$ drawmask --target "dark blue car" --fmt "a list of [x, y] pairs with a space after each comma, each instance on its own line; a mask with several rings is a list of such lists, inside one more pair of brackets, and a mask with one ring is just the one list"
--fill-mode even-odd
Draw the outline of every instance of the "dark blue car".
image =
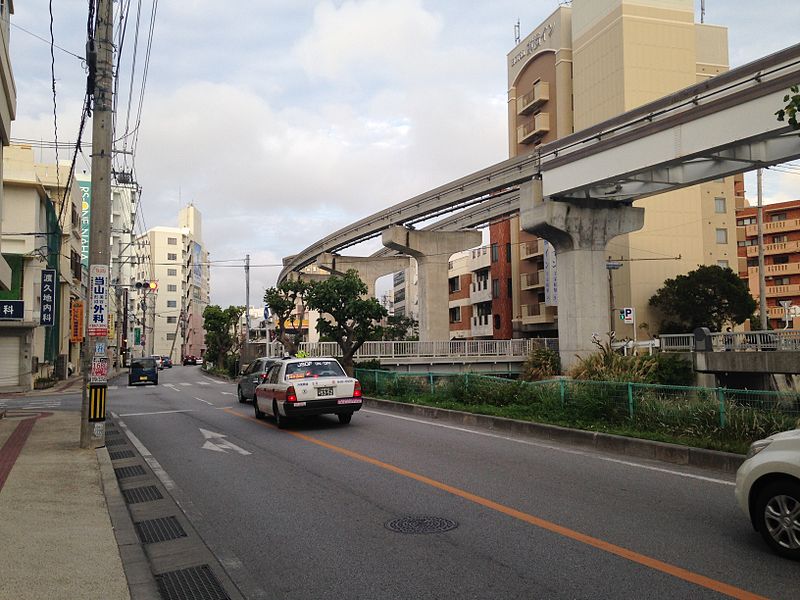
[[134, 358], [131, 363], [129, 370], [128, 385], [151, 383], [158, 386], [158, 367], [154, 358], [150, 357], [145, 357], [141, 358]]

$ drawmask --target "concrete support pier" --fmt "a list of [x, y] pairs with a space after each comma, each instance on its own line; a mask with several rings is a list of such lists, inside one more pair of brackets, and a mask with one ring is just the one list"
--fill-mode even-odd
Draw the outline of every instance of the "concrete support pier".
[[612, 238], [641, 229], [644, 223], [644, 209], [601, 200], [559, 201], [541, 197], [539, 182], [535, 181], [520, 186], [521, 228], [547, 240], [555, 247], [557, 258], [558, 325], [560, 354], [563, 369], [569, 369], [576, 361], [576, 356], [586, 356], [597, 349], [592, 343], [593, 333], [604, 338], [608, 330], [609, 304], [606, 245]]
[[418, 266], [419, 335], [421, 341], [445, 341], [450, 339], [449, 328], [448, 264], [452, 254], [479, 246], [482, 241], [481, 233], [476, 231], [441, 232], [409, 230], [403, 227], [392, 227], [383, 231], [382, 240], [384, 246], [415, 258]]
[[345, 273], [351, 269], [355, 269], [363, 282], [367, 285], [369, 297], [375, 297], [375, 285], [377, 278], [404, 270], [409, 267], [410, 261], [409, 257], [364, 257], [342, 256], [329, 253], [323, 253], [317, 257], [316, 265], [322, 270], [332, 273]]

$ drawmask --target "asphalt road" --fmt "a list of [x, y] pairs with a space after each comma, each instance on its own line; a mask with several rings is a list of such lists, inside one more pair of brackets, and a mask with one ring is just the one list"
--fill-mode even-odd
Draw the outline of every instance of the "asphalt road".
[[[319, 417], [279, 431], [271, 421], [255, 421], [251, 405], [238, 404], [235, 386], [205, 376], [198, 367], [178, 367], [160, 372], [160, 386], [126, 388], [124, 379], [114, 380], [107, 406], [163, 468], [162, 476], [203, 538], [247, 596], [270, 598], [504, 598], [797, 598], [800, 587], [800, 565], [771, 555], [734, 502], [732, 475], [596, 453], [528, 438], [500, 435], [367, 409], [356, 413], [350, 426], [340, 426], [334, 417]], [[400, 517], [436, 517], [458, 523], [456, 528], [440, 533], [416, 534], [392, 532], [385, 524]]]

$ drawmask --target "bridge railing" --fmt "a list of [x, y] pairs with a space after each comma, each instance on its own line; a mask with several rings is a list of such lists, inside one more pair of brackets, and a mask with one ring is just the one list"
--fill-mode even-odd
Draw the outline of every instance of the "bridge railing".
[[[533, 338], [529, 339], [493, 340], [414, 341], [370, 341], [363, 344], [356, 355], [356, 359], [405, 358], [424, 357], [437, 358], [460, 357], [527, 357], [534, 348], [543, 347], [556, 351], [558, 350], [558, 340], [553, 338]], [[298, 350], [312, 357], [326, 356], [341, 357], [341, 349], [336, 342], [319, 342], [313, 343], [305, 342], [300, 344]], [[266, 345], [266, 356], [283, 356], [284, 348], [280, 342], [274, 342]]]
[[[800, 330], [770, 330], [766, 331], [734, 332], [719, 332], [711, 333], [710, 337], [713, 351], [800, 351]], [[660, 336], [660, 344], [662, 352], [695, 352], [695, 339], [693, 334], [665, 334]]]

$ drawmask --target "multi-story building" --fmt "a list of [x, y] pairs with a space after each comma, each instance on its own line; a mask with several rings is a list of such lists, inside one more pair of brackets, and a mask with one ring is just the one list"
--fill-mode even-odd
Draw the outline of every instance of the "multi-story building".
[[179, 211], [179, 226], [185, 232], [184, 241], [184, 267], [183, 282], [184, 290], [182, 310], [179, 316], [180, 328], [180, 339], [182, 340], [181, 355], [203, 356], [206, 351], [203, 312], [210, 300], [210, 271], [208, 254], [203, 244], [201, 212], [191, 204]]
[[[763, 234], [767, 310], [770, 328], [779, 329], [788, 325], [793, 328], [800, 326], [800, 200], [764, 205]], [[753, 298], [760, 299], [759, 277], [757, 207], [747, 206], [737, 210], [738, 273], [748, 284]]]
[[[14, 0], [10, 0], [0, 3], [0, 88], [2, 92], [0, 96], [0, 182], [3, 178], [2, 167], [4, 147], [10, 145], [11, 131], [11, 122], [15, 119], [16, 107], [16, 89], [10, 59], [10, 18], [14, 11]], [[0, 253], [0, 292], [10, 290], [12, 286], [12, 269]], [[0, 186], [0, 236], [2, 235], [3, 209], [4, 203], [2, 186]], [[12, 351], [12, 343], [16, 346], [17, 342], [4, 342], [8, 345], [0, 348], [0, 355]]]
[[472, 337], [472, 316], [473, 306], [470, 300], [471, 289], [473, 281], [473, 275], [470, 269], [473, 251], [459, 252], [452, 256], [448, 266], [449, 311], [450, 335], [451, 339], [466, 339]]
[[[694, 22], [693, 0], [574, 0], [571, 7], [561, 6], [508, 54], [508, 108], [509, 156], [532, 153], [538, 146], [598, 123], [728, 69], [727, 29]], [[608, 255], [624, 265], [612, 275], [616, 307], [635, 307], [640, 328], [649, 325], [650, 333], [656, 333], [659, 316], [651, 312], [648, 301], [665, 280], [705, 264], [733, 265], [736, 255], [734, 178], [729, 178], [640, 200], [635, 205], [646, 208], [644, 229], [612, 240], [607, 247]], [[500, 317], [498, 331], [502, 331], [509, 318], [513, 322], [513, 335], [552, 335], [557, 325], [557, 288], [553, 249], [531, 234], [520, 230], [518, 216], [508, 220], [511, 255], [512, 302], [510, 315], [507, 303], [494, 306]], [[633, 336], [632, 328], [610, 318], [609, 328], [615, 328], [619, 336]], [[504, 235], [490, 241], [500, 248], [507, 240]]]

